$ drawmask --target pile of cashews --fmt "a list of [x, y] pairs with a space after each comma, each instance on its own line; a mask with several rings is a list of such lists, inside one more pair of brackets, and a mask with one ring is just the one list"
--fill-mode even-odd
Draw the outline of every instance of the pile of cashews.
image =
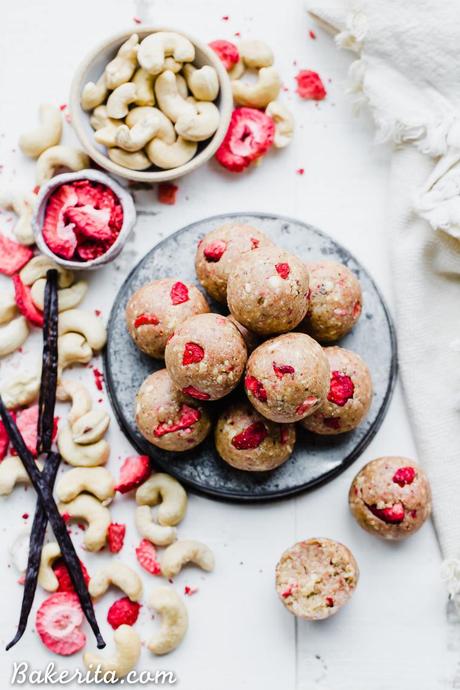
[[133, 34], [120, 48], [116, 56], [106, 66], [103, 73], [96, 82], [89, 82], [82, 88], [81, 105], [84, 110], [91, 111], [90, 122], [95, 132], [95, 142], [107, 148], [107, 154], [114, 163], [132, 170], [145, 170], [153, 166], [162, 169], [172, 169], [183, 165], [193, 158], [200, 142], [210, 139], [219, 126], [220, 114], [215, 102], [219, 92], [219, 82], [216, 70], [208, 65], [197, 68], [192, 64], [195, 58], [195, 48], [188, 38], [176, 32], [159, 31], [148, 35], [140, 42], [137, 34]]

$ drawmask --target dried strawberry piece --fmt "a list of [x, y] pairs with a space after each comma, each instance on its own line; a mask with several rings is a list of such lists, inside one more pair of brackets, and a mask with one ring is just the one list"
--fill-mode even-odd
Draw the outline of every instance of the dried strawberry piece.
[[259, 421], [251, 424], [238, 434], [233, 437], [231, 442], [234, 447], [239, 450], [255, 449], [264, 441], [268, 434], [268, 432], [263, 422]]
[[288, 586], [281, 594], [281, 595], [283, 598], [287, 598], [293, 594], [293, 590], [292, 586]]
[[414, 468], [410, 466], [405, 466], [407, 467], [402, 467], [397, 470], [393, 476], [392, 481], [395, 483], [399, 484], [400, 488], [410, 484], [414, 481], [416, 473]]
[[43, 643], [54, 653], [67, 656], [79, 651], [86, 644], [86, 636], [79, 628], [83, 620], [83, 613], [76, 594], [68, 592], [56, 592], [43, 601], [36, 614], [36, 630]]
[[178, 186], [172, 183], [168, 182], [163, 182], [158, 185], [158, 201], [163, 204], [169, 205], [173, 205], [176, 203], [176, 199], [178, 190]]
[[186, 302], [190, 299], [189, 296], [189, 292], [188, 288], [183, 282], [177, 281], [172, 287], [170, 292], [170, 296], [172, 304], [175, 305], [181, 304]]
[[312, 408], [318, 403], [318, 398], [315, 396], [308, 396], [296, 409], [296, 414], [299, 415], [303, 415]]
[[123, 209], [120, 203], [118, 203], [112, 208], [109, 224], [113, 231], [118, 234], [122, 227], [124, 218]]
[[156, 575], [161, 575], [161, 567], [156, 558], [156, 550], [153, 544], [146, 539], [143, 539], [135, 550], [137, 559], [142, 568], [151, 574]]
[[0, 420], [0, 462], [5, 457], [8, 449], [9, 443], [9, 437], [4, 426]]
[[327, 607], [331, 607], [331, 609], [334, 605], [334, 601], [332, 597], [326, 597], [326, 599], [325, 599]]
[[195, 387], [191, 385], [188, 386], [183, 388], [182, 391], [183, 393], [192, 397], [196, 399], [203, 400], [208, 400], [210, 399], [210, 395], [208, 393], [201, 391]]
[[325, 426], [334, 430], [339, 430], [341, 425], [340, 418], [336, 417], [324, 417], [322, 421]]
[[30, 323], [39, 327], [43, 327], [43, 314], [37, 308], [33, 302], [31, 296], [31, 290], [28, 286], [24, 285], [19, 275], [14, 275], [12, 279], [13, 280], [15, 295], [15, 300], [18, 308], [22, 315], [25, 316]]
[[275, 269], [282, 279], [287, 279], [290, 273], [290, 267], [288, 263], [278, 263], [275, 265]]
[[246, 390], [251, 392], [259, 401], [264, 402], [267, 400], [267, 393], [263, 385], [259, 380], [252, 376], [249, 375], [245, 377], [245, 386]]
[[186, 585], [184, 588], [184, 595], [189, 596], [191, 596], [195, 594], [199, 591], [198, 588], [199, 587], [194, 587]]
[[368, 506], [369, 510], [377, 517], [383, 521], [390, 524], [399, 524], [404, 520], [405, 512], [403, 505], [401, 503], [397, 503], [392, 506], [381, 509], [374, 505]]
[[134, 324], [134, 328], [138, 328], [145, 325], [159, 325], [159, 319], [155, 314], [143, 313], [136, 317]]
[[64, 215], [66, 221], [74, 224], [74, 230], [79, 236], [100, 241], [106, 241], [111, 239], [113, 232], [109, 225], [111, 214], [110, 209], [97, 209], [92, 206], [88, 205], [80, 207], [71, 207], [67, 209]]
[[37, 456], [37, 430], [39, 411], [38, 403], [21, 411], [17, 414], [16, 422], [17, 426], [30, 453], [35, 457]]
[[112, 553], [116, 553], [120, 552], [123, 547], [126, 530], [126, 525], [119, 523], [110, 523], [108, 528], [107, 539], [109, 551]]
[[254, 161], [263, 156], [273, 144], [275, 129], [274, 121], [263, 112], [252, 108], [241, 107], [233, 111], [229, 127], [222, 143], [216, 153], [216, 160], [231, 172], [242, 172]]
[[194, 424], [201, 418], [201, 411], [188, 405], [184, 404], [180, 407], [179, 416], [179, 420], [175, 423], [169, 424], [164, 422], [159, 424], [154, 430], [154, 434], [156, 437], [160, 437], [170, 433], [190, 428]]
[[67, 259], [72, 259], [77, 247], [77, 239], [72, 223], [66, 223], [65, 218], [65, 213], [68, 208], [75, 206], [78, 202], [78, 197], [74, 188], [70, 185], [62, 185], [51, 194], [48, 200], [42, 230], [43, 238], [50, 249], [57, 255]]
[[289, 437], [289, 433], [287, 428], [285, 426], [281, 425], [280, 426], [280, 443], [284, 446], [287, 442]]
[[285, 375], [289, 374], [293, 374], [295, 373], [295, 369], [293, 366], [289, 365], [278, 365], [274, 362], [272, 363], [273, 369], [278, 379], [282, 379]]
[[354, 319], [356, 319], [360, 316], [362, 309], [362, 305], [360, 301], [361, 300], [357, 300], [354, 305], [352, 311], [352, 315]]
[[225, 40], [216, 40], [209, 43], [209, 45], [217, 54], [219, 58], [222, 62], [227, 70], [229, 70], [238, 62], [240, 57], [239, 52], [237, 46], [233, 43], [229, 41]]
[[221, 258], [226, 250], [228, 244], [223, 240], [215, 240], [206, 246], [203, 251], [205, 258], [208, 262], [218, 262]]
[[352, 398], [354, 394], [354, 384], [350, 376], [343, 374], [338, 371], [333, 371], [331, 375], [330, 386], [327, 398], [330, 402], [342, 407], [346, 404], [348, 400]]
[[151, 470], [149, 457], [145, 455], [138, 455], [136, 456], [130, 456], [126, 458], [120, 470], [120, 477], [117, 486], [115, 487], [116, 491], [124, 494], [140, 485], [142, 483], [150, 476]]
[[107, 616], [107, 620], [110, 626], [115, 630], [122, 625], [127, 625], [131, 626], [135, 624], [138, 618], [141, 606], [138, 602], [134, 602], [129, 599], [129, 597], [123, 597], [114, 602], [109, 609]]
[[252, 249], [254, 249], [258, 248], [260, 244], [260, 240], [258, 238], [252, 237], [250, 239], [252, 247]]
[[[75, 592], [67, 567], [63, 559], [58, 559], [53, 566], [53, 570], [58, 582], [58, 592]], [[88, 586], [90, 578], [87, 570], [83, 562], [80, 561], [84, 582]]]
[[202, 361], [205, 355], [205, 350], [199, 344], [192, 342], [187, 342], [185, 345], [183, 354], [182, 363], [185, 366], [195, 363], [198, 363]]
[[318, 73], [310, 70], [300, 70], [295, 78], [297, 83], [296, 93], [303, 99], [309, 100], [310, 99], [319, 101], [324, 99], [327, 93], [321, 78]]
[[0, 233], [0, 272], [7, 276], [11, 276], [18, 272], [33, 256], [33, 251], [28, 247], [20, 244], [8, 238]]
[[96, 241], [88, 241], [79, 243], [76, 248], [76, 252], [79, 258], [84, 262], [91, 261], [98, 258], [106, 253], [111, 246], [112, 242]]

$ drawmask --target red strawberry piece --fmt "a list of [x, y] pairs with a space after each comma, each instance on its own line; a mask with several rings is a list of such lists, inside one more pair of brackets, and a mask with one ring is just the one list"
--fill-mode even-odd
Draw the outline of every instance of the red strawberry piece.
[[205, 259], [209, 262], [218, 262], [226, 250], [227, 246], [226, 242], [222, 240], [215, 240], [207, 245], [204, 249], [203, 252]]
[[336, 430], [340, 429], [340, 418], [336, 417], [324, 417], [322, 421], [325, 426], [332, 429]]
[[393, 476], [392, 481], [395, 483], [399, 484], [400, 488], [410, 484], [414, 481], [416, 473], [414, 468], [410, 466], [405, 466], [407, 467], [402, 467], [397, 470]]
[[54, 653], [67, 656], [79, 651], [86, 644], [86, 636], [79, 628], [83, 620], [83, 613], [79, 603], [77, 595], [69, 592], [56, 592], [42, 602], [36, 614], [36, 629], [43, 643]]
[[166, 423], [161, 423], [154, 429], [154, 434], [157, 438], [173, 432], [190, 428], [194, 424], [201, 418], [201, 412], [197, 409], [184, 404], [180, 407], [180, 416], [178, 422], [170, 424]]
[[323, 100], [326, 96], [327, 93], [321, 78], [318, 73], [310, 70], [300, 70], [295, 78], [297, 83], [296, 93], [303, 99], [310, 100]]
[[102, 391], [103, 389], [104, 379], [104, 375], [98, 368], [94, 367], [93, 369], [93, 373], [95, 384], [97, 390]]
[[309, 37], [313, 40], [317, 39], [316, 38], [316, 35], [314, 31], [313, 30], [309, 30]]
[[150, 476], [151, 470], [149, 457], [145, 455], [138, 455], [136, 456], [130, 456], [126, 458], [121, 468], [119, 481], [116, 490], [121, 493], [126, 493], [141, 484]]
[[[58, 559], [53, 566], [53, 570], [58, 582], [58, 592], [75, 592], [74, 587], [67, 568], [63, 559]], [[81, 560], [80, 563], [85, 584], [88, 585], [90, 578], [87, 570], [83, 562]], [[64, 520], [64, 515], [62, 515], [62, 516]]]
[[260, 240], [257, 238], [253, 237], [249, 240], [251, 241], [252, 249], [254, 249], [258, 248], [260, 244]]
[[16, 420], [17, 426], [21, 434], [28, 449], [35, 458], [37, 454], [37, 430], [39, 411], [38, 403], [32, 406], [18, 412]]
[[288, 586], [281, 594], [281, 595], [283, 598], [287, 598], [293, 594], [293, 590], [292, 586]]
[[263, 156], [273, 144], [275, 128], [274, 121], [262, 111], [251, 108], [241, 107], [233, 111], [229, 127], [223, 141], [216, 154], [217, 161], [231, 172], [242, 172], [254, 161]]
[[274, 361], [273, 364], [273, 368], [277, 378], [282, 379], [285, 375], [289, 374], [293, 374], [295, 373], [295, 369], [293, 366], [289, 365], [277, 365]]
[[233, 43], [229, 41], [223, 40], [216, 40], [209, 43], [209, 45], [217, 54], [220, 59], [223, 63], [226, 69], [229, 70], [239, 61], [239, 52], [237, 46]]
[[126, 525], [118, 523], [110, 523], [108, 530], [107, 538], [109, 551], [112, 553], [116, 553], [120, 552], [123, 547], [126, 530]]
[[185, 344], [183, 356], [182, 363], [185, 366], [189, 365], [193, 363], [198, 363], [204, 359], [205, 353], [204, 349], [198, 344], [193, 342], [189, 342]]
[[141, 606], [139, 603], [131, 601], [128, 597], [123, 597], [114, 602], [109, 609], [107, 616], [107, 620], [111, 627], [115, 630], [123, 624], [131, 626], [135, 624], [138, 618]]
[[2, 234], [0, 234], [0, 272], [8, 276], [11, 276], [18, 272], [33, 256], [33, 252], [30, 248], [20, 244], [8, 238]]
[[315, 396], [308, 396], [296, 409], [296, 414], [299, 415], [303, 415], [312, 408], [318, 403], [318, 398]]
[[[118, 234], [122, 227], [124, 218], [123, 209], [120, 203], [118, 203], [112, 208], [109, 224], [113, 231]], [[114, 240], [117, 238], [112, 235], [112, 239]]]
[[255, 449], [264, 441], [268, 434], [268, 432], [263, 422], [259, 421], [251, 424], [238, 434], [233, 437], [231, 442], [234, 447], [239, 450]]
[[404, 520], [405, 512], [403, 505], [401, 503], [397, 503], [392, 506], [381, 509], [374, 505], [368, 506], [369, 510], [377, 517], [383, 521], [390, 524], [399, 524]]
[[97, 241], [92, 241], [82, 242], [77, 245], [76, 252], [78, 256], [83, 262], [90, 261], [98, 258], [106, 253], [110, 247], [113, 242], [105, 241]]
[[283, 446], [287, 443], [289, 435], [288, 430], [285, 426], [281, 425], [280, 426], [280, 442]]
[[72, 223], [66, 223], [65, 218], [65, 213], [67, 209], [77, 204], [78, 198], [74, 188], [70, 185], [63, 185], [52, 193], [48, 200], [42, 230], [44, 240], [50, 249], [56, 254], [66, 259], [72, 259], [74, 255], [77, 245], [77, 239]]
[[143, 539], [136, 549], [136, 556], [138, 561], [142, 568], [151, 574], [156, 575], [161, 575], [161, 568], [159, 563], [156, 558], [156, 551], [154, 545], [146, 539]]
[[195, 387], [190, 385], [182, 389], [183, 393], [192, 397], [196, 399], [203, 400], [208, 400], [210, 399], [210, 395], [208, 393], [201, 391]]
[[4, 458], [7, 452], [9, 444], [9, 437], [4, 426], [0, 420], [0, 462]]
[[171, 301], [174, 306], [180, 304], [187, 302], [189, 299], [189, 291], [187, 286], [183, 282], [177, 281], [179, 282], [174, 283], [171, 289], [170, 294]]
[[246, 390], [252, 393], [259, 401], [264, 402], [267, 400], [267, 393], [263, 385], [259, 380], [252, 376], [249, 375], [245, 377], [245, 386]]
[[290, 273], [290, 267], [288, 263], [279, 263], [275, 265], [275, 269], [282, 279], [287, 279]]
[[334, 605], [334, 601], [332, 597], [326, 597], [326, 603], [327, 607], [331, 607], [331, 609]]
[[158, 317], [154, 314], [143, 313], [136, 317], [134, 324], [134, 328], [138, 328], [145, 325], [158, 325], [159, 321]]
[[356, 319], [360, 316], [362, 309], [362, 305], [360, 301], [358, 300], [357, 300], [354, 305], [352, 311], [353, 318]]
[[173, 205], [176, 203], [176, 199], [178, 190], [178, 186], [172, 183], [168, 182], [163, 182], [158, 185], [158, 201], [163, 204], [169, 205]]
[[350, 376], [345, 375], [338, 371], [333, 371], [331, 375], [330, 386], [327, 398], [327, 400], [341, 407], [345, 405], [349, 399], [353, 398], [354, 392], [354, 384]]
[[198, 587], [193, 587], [186, 585], [184, 588], [184, 595], [189, 596], [191, 596], [197, 593], [198, 591]]
[[35, 306], [31, 298], [31, 289], [27, 286], [23, 284], [19, 275], [14, 275], [12, 279], [13, 281], [15, 293], [15, 300], [18, 308], [22, 315], [26, 317], [29, 322], [36, 326], [43, 327], [43, 314]]
[[89, 205], [80, 207], [71, 207], [67, 209], [64, 215], [66, 221], [75, 224], [74, 230], [78, 237], [82, 237], [100, 241], [106, 241], [112, 239], [112, 230], [109, 225], [111, 214], [110, 209], [97, 209], [92, 206]]

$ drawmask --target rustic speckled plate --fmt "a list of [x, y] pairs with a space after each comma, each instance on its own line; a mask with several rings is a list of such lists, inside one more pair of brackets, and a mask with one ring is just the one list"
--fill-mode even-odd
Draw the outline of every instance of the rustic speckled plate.
[[[220, 499], [247, 501], [261, 501], [291, 495], [312, 487], [337, 475], [359, 456], [380, 427], [391, 397], [397, 368], [395, 335], [390, 316], [380, 293], [369, 275], [350, 253], [331, 238], [308, 224], [283, 217], [253, 213], [215, 216], [195, 223], [178, 231], [155, 246], [132, 271], [121, 288], [113, 306], [108, 326], [109, 335], [104, 364], [108, 391], [120, 426], [140, 453], [148, 454], [156, 467], [172, 475], [189, 487]], [[355, 328], [339, 344], [360, 354], [369, 366], [373, 377], [374, 395], [370, 412], [365, 422], [353, 432], [328, 438], [312, 435], [299, 429], [295, 452], [283, 466], [271, 472], [247, 473], [231, 468], [222, 461], [215, 451], [212, 436], [197, 448], [185, 453], [172, 453], [160, 450], [146, 441], [137, 431], [134, 414], [135, 395], [143, 380], [153, 371], [163, 367], [163, 363], [142, 354], [132, 342], [125, 327], [124, 312], [127, 301], [133, 292], [152, 279], [174, 276], [186, 281], [197, 283], [194, 268], [194, 259], [197, 242], [207, 232], [230, 220], [252, 224], [266, 232], [276, 243], [305, 260], [332, 259], [345, 263], [360, 279], [364, 297], [363, 315]], [[214, 404], [213, 409], [218, 413], [222, 403]], [[223, 311], [216, 304], [215, 311]]]

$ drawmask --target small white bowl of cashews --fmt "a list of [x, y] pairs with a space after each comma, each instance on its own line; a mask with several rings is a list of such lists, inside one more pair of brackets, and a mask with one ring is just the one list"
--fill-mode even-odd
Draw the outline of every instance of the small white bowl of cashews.
[[205, 44], [181, 31], [159, 28], [144, 28], [136, 33], [125, 32], [108, 39], [83, 60], [77, 71], [71, 87], [70, 106], [73, 127], [83, 147], [95, 162], [113, 174], [138, 182], [155, 183], [173, 179], [193, 171], [212, 157], [222, 142], [228, 127], [233, 107], [232, 90], [228, 75], [218, 56]]

